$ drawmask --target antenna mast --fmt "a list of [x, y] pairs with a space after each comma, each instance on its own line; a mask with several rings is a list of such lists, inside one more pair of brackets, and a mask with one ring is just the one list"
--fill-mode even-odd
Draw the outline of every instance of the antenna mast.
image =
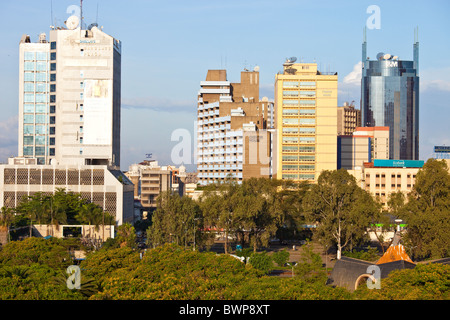
[[83, 0], [80, 0], [80, 30], [82, 30], [83, 26]]

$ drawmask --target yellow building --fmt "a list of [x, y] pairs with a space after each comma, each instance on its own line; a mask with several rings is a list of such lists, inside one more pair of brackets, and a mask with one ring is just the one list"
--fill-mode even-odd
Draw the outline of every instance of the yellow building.
[[296, 181], [316, 181], [322, 170], [337, 170], [337, 106], [338, 78], [337, 73], [324, 73], [319, 71], [316, 63], [294, 63], [296, 59], [291, 57], [283, 65], [283, 73], [276, 74], [275, 87], [275, 103], [278, 153], [275, 161], [276, 165], [275, 171], [277, 179], [288, 179]]

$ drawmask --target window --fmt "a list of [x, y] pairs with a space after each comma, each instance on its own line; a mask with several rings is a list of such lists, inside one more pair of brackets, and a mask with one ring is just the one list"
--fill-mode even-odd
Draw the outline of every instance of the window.
[[35, 129], [35, 133], [38, 135], [43, 135], [47, 134], [47, 126], [43, 125], [36, 125]]
[[50, 60], [54, 61], [55, 59], [56, 61], [56, 52], [52, 52], [50, 55]]
[[83, 144], [83, 137], [80, 137], [79, 140], [80, 144]]
[[36, 94], [35, 98], [36, 103], [47, 103], [47, 95], [45, 94]]
[[36, 107], [36, 113], [47, 113], [47, 105], [43, 104], [37, 104]]
[[48, 55], [47, 52], [37, 52], [36, 55], [36, 60], [42, 61], [46, 61], [48, 59]]
[[33, 156], [33, 147], [25, 147], [24, 146], [23, 151], [24, 156]]
[[34, 137], [32, 136], [24, 136], [23, 143], [25, 146], [28, 145], [33, 145], [34, 143]]
[[35, 141], [36, 145], [45, 145], [45, 136], [36, 136]]
[[47, 82], [47, 73], [45, 72], [38, 72], [40, 73], [36, 73], [36, 81], [39, 82]]
[[23, 130], [24, 134], [34, 134], [34, 125], [24, 125]]
[[47, 85], [44, 83], [37, 83], [36, 86], [36, 92], [41, 92], [39, 93], [47, 92]]
[[24, 114], [24, 124], [33, 124], [34, 122], [34, 115], [30, 115], [26, 114], [25, 116]]
[[56, 133], [55, 127], [50, 127], [49, 130], [49, 134], [51, 135], [55, 135], [55, 131]]
[[34, 83], [25, 83], [24, 86], [24, 92], [30, 92], [30, 93], [35, 91], [35, 87]]
[[51, 63], [50, 66], [50, 70], [52, 71], [56, 71], [56, 63]]
[[56, 96], [54, 95], [50, 95], [50, 103], [55, 103], [56, 101]]
[[79, 129], [80, 133], [83, 133], [83, 126], [80, 126]]
[[46, 124], [47, 122], [47, 117], [46, 115], [38, 114], [40, 115], [36, 115], [35, 119], [35, 123], [38, 124]]
[[56, 73], [52, 73], [51, 75], [50, 73], [50, 80], [51, 82], [55, 82], [56, 80]]
[[80, 121], [81, 121], [85, 120], [83, 119], [83, 115], [80, 115]]
[[55, 156], [55, 148], [50, 148], [49, 151], [49, 155], [51, 156]]
[[47, 62], [43, 61], [38, 61], [36, 64], [36, 70], [39, 71], [47, 71]]
[[45, 156], [45, 147], [35, 147], [35, 155], [38, 156]]
[[24, 113], [34, 113], [35, 111], [34, 104], [24, 104]]
[[55, 84], [51, 84], [50, 87], [50, 92], [56, 92], [56, 85]]
[[50, 105], [50, 109], [49, 113], [51, 113], [51, 114], [55, 113], [56, 109], [56, 106], [54, 105]]
[[314, 118], [312, 119], [300, 119], [300, 125], [313, 125], [315, 124], [315, 120]]
[[24, 70], [27, 71], [34, 71], [35, 69], [35, 63], [33, 62], [26, 61], [24, 64]]
[[33, 52], [24, 52], [24, 60], [31, 61], [35, 60], [35, 53]]
[[55, 116], [51, 116], [50, 119], [50, 124], [55, 124], [56, 123]]
[[34, 82], [35, 80], [35, 74], [31, 72], [25, 72], [24, 75], [24, 81]]
[[55, 138], [53, 137], [49, 139], [49, 145], [54, 146], [55, 144]]
[[50, 44], [51, 50], [56, 50], [56, 42], [51, 42]]

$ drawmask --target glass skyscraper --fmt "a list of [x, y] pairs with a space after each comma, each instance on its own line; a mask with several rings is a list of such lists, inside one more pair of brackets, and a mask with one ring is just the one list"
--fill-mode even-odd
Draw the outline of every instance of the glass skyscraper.
[[414, 57], [413, 61], [400, 60], [397, 56], [381, 53], [377, 54], [376, 60], [370, 60], [367, 56], [367, 43], [364, 35], [362, 55], [361, 114], [362, 125], [367, 127], [384, 126], [389, 127], [390, 134], [389, 149], [389, 159], [419, 160], [419, 81], [418, 54], [419, 44], [416, 37], [414, 45]]

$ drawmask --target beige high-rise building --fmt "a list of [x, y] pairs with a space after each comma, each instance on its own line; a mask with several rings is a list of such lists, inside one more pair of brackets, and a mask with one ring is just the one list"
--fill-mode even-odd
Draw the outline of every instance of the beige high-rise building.
[[355, 108], [353, 103], [351, 104], [345, 102], [343, 106], [338, 107], [337, 112], [337, 135], [351, 135], [355, 131], [357, 127], [361, 127], [361, 115], [360, 110]]
[[203, 185], [225, 180], [229, 176], [234, 178], [240, 183], [245, 179], [253, 177], [271, 177], [271, 170], [272, 133], [268, 130], [273, 127], [273, 103], [266, 98], [259, 100], [259, 68], [254, 70], [241, 72], [241, 83], [228, 82], [226, 70], [209, 70], [205, 80], [200, 83], [201, 88], [198, 94], [197, 164], [198, 182]]
[[322, 170], [335, 170], [337, 165], [337, 88], [338, 78], [337, 73], [327, 73], [319, 71], [316, 63], [294, 63], [296, 59], [291, 58], [283, 64], [283, 72], [276, 75], [275, 82], [275, 102], [278, 152], [275, 171], [277, 179], [287, 179], [295, 181], [316, 181]]

